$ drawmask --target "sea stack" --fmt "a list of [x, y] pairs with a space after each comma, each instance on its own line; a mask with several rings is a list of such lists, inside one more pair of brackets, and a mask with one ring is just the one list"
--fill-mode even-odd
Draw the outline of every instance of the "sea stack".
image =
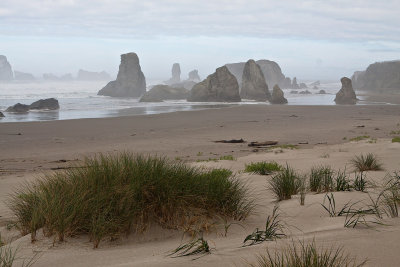
[[2, 55], [0, 55], [0, 81], [9, 81], [13, 80], [13, 72], [10, 64], [7, 60], [6, 56]]
[[223, 66], [224, 67], [217, 68], [215, 73], [211, 74], [204, 80], [193, 87], [188, 98], [188, 101], [197, 102], [240, 102], [241, 100], [239, 93], [239, 86], [237, 81], [234, 75], [230, 73], [227, 67]]
[[121, 54], [121, 61], [118, 74], [117, 79], [108, 83], [105, 87], [98, 92], [98, 95], [101, 95], [115, 97], [139, 97], [146, 92], [146, 82], [145, 77], [142, 71], [139, 63], [139, 59], [136, 53]]
[[200, 80], [201, 80], [197, 69], [193, 70], [188, 73], [188, 80], [191, 81], [196, 82], [200, 82]]
[[0, 118], [5, 117], [3, 113], [1, 111], [0, 114]]
[[284, 93], [278, 85], [276, 84], [273, 88], [272, 97], [270, 102], [273, 104], [287, 104], [288, 102], [286, 98], [284, 97]]
[[240, 96], [245, 99], [250, 99], [260, 101], [265, 101], [270, 99], [271, 95], [268, 89], [268, 85], [267, 85], [262, 71], [259, 65], [255, 61], [251, 59], [251, 60], [247, 61], [244, 68], [242, 78], [242, 82]]
[[152, 89], [148, 91], [141, 97], [140, 102], [161, 102], [165, 100], [173, 100], [186, 99], [188, 96], [189, 90], [182, 88], [171, 87], [167, 85], [157, 85], [152, 88]]
[[343, 104], [352, 105], [356, 104], [357, 99], [356, 96], [355, 92], [352, 86], [352, 80], [346, 77], [342, 77], [344, 78], [341, 78], [342, 87], [336, 95], [335, 102], [337, 104]]

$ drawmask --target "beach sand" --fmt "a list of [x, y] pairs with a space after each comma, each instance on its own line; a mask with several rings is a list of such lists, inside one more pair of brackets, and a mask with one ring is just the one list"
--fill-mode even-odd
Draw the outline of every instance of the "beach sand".
[[[351, 173], [350, 159], [359, 154], [371, 152], [375, 153], [383, 163], [385, 171], [367, 172], [367, 178], [376, 183], [383, 182], [386, 174], [400, 169], [400, 143], [391, 143], [392, 131], [400, 131], [400, 106], [273, 106], [260, 106], [254, 105], [208, 110], [142, 116], [62, 121], [18, 123], [0, 123], [0, 229], [3, 239], [13, 239], [12, 245], [19, 248], [19, 256], [28, 258], [38, 251], [37, 266], [242, 266], [246, 261], [254, 262], [256, 253], [265, 253], [266, 248], [273, 250], [293, 240], [315, 241], [322, 246], [343, 245], [346, 251], [360, 259], [368, 258], [367, 266], [397, 266], [400, 259], [397, 246], [400, 235], [400, 223], [397, 219], [385, 219], [385, 225], [375, 225], [371, 228], [364, 227], [353, 229], [343, 227], [344, 217], [331, 218], [321, 206], [325, 194], [307, 194], [305, 206], [300, 206], [298, 196], [279, 203], [282, 221], [286, 224], [287, 238], [250, 247], [241, 247], [244, 238], [256, 228], [262, 228], [276, 203], [272, 194], [266, 186], [270, 177], [241, 172], [246, 163], [264, 160], [290, 165], [300, 172], [306, 174], [312, 166], [328, 164], [337, 170], [346, 168]], [[147, 234], [130, 236], [113, 242], [102, 242], [99, 249], [94, 249], [86, 236], [70, 238], [62, 244], [43, 237], [31, 245], [29, 236], [20, 237], [15, 229], [7, 230], [6, 225], [14, 218], [4, 202], [10, 193], [23, 182], [36, 180], [44, 173], [67, 167], [71, 164], [99, 152], [116, 152], [125, 150], [141, 153], [162, 155], [198, 166], [231, 168], [239, 178], [246, 181], [256, 199], [257, 206], [256, 213], [238, 225], [234, 224], [229, 229], [227, 237], [222, 236], [222, 226], [204, 236], [215, 249], [210, 254], [193, 261], [191, 257], [171, 258], [166, 255], [181, 243], [182, 233], [153, 227]], [[298, 149], [259, 149], [255, 151], [245, 143], [239, 144], [213, 143], [216, 139], [241, 139], [249, 141], [277, 140], [280, 145], [289, 144], [298, 145]], [[368, 200], [368, 193], [352, 192], [334, 192], [337, 206], [341, 207], [348, 201]], [[225, 155], [232, 155], [236, 160], [202, 161], [209, 159], [217, 159]], [[356, 142], [350, 139], [359, 136], [370, 136], [364, 140]]]

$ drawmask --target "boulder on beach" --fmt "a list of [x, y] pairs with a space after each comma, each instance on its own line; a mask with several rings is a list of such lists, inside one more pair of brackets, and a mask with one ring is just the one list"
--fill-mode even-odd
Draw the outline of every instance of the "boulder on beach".
[[17, 113], [26, 113], [28, 112], [30, 108], [29, 109], [29, 105], [18, 103], [14, 105], [7, 108], [6, 111], [6, 112]]
[[0, 111], [0, 118], [5, 117], [3, 113]]
[[77, 80], [82, 81], [107, 81], [111, 80], [111, 76], [106, 72], [105, 71], [99, 72], [94, 72], [80, 69], [78, 72], [77, 76]]
[[31, 81], [35, 80], [35, 78], [32, 74], [18, 71], [14, 71], [14, 79], [17, 81]]
[[268, 85], [267, 85], [262, 71], [259, 65], [253, 60], [250, 60], [246, 62], [243, 72], [242, 79], [242, 84], [240, 94], [241, 98], [254, 100], [261, 101], [265, 101], [270, 99], [271, 95], [268, 89]]
[[240, 102], [241, 100], [239, 93], [239, 86], [237, 81], [234, 75], [230, 73], [230, 72], [226, 66], [222, 66], [224, 67], [217, 68], [215, 73], [211, 74], [206, 79], [201, 82], [196, 84], [192, 89], [188, 98], [188, 101], [197, 102]]
[[20, 113], [25, 113], [29, 111], [30, 110], [56, 110], [60, 109], [58, 100], [54, 98], [49, 98], [47, 99], [41, 99], [37, 101], [36, 101], [29, 105], [18, 103], [14, 105], [7, 108], [5, 112]]
[[378, 62], [370, 65], [365, 71], [358, 71], [353, 74], [352, 79], [353, 85], [355, 89], [371, 91], [380, 92], [400, 92], [400, 60], [395, 61]]
[[60, 108], [58, 100], [54, 98], [50, 98], [46, 99], [41, 99], [37, 101], [32, 103], [29, 107], [30, 110], [57, 110]]
[[187, 98], [189, 94], [189, 90], [188, 90], [184, 88], [177, 88], [166, 85], [156, 85], [147, 92], [141, 97], [140, 102], [161, 102], [164, 100], [176, 100], [185, 99]]
[[336, 95], [336, 97], [334, 100], [336, 104], [356, 104], [357, 99], [353, 88], [351, 79], [347, 78], [348, 77], [345, 77], [341, 78], [342, 87], [338, 92]]
[[11, 66], [6, 57], [7, 56], [1, 55], [0, 56], [0, 81], [9, 81], [13, 80], [13, 72]]
[[272, 97], [270, 102], [273, 104], [287, 104], [288, 102], [286, 98], [284, 97], [284, 93], [278, 85], [275, 85], [273, 88]]
[[139, 59], [136, 53], [121, 54], [121, 61], [118, 74], [117, 79], [108, 83], [105, 87], [98, 92], [98, 95], [101, 95], [115, 97], [139, 97], [146, 92], [146, 82], [145, 77], [142, 71], [139, 63]]
[[[285, 76], [282, 72], [281, 68], [280, 67], [276, 62], [268, 60], [257, 60], [256, 63], [260, 66], [261, 70], [262, 71], [266, 82], [269, 88], [272, 88], [275, 84], [282, 85], [285, 83]], [[246, 63], [244, 62], [241, 62], [237, 63], [232, 63], [224, 65], [227, 66], [229, 70], [236, 78], [240, 86], [241, 86], [242, 82], [242, 77], [244, 68]]]
[[196, 82], [200, 82], [201, 80], [197, 69], [193, 70], [188, 73], [188, 80], [191, 81]]

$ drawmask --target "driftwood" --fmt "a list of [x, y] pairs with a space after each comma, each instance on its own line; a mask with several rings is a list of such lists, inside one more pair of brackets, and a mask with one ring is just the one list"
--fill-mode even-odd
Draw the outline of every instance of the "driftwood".
[[248, 144], [248, 146], [253, 147], [265, 146], [269, 146], [278, 144], [278, 141], [265, 141], [263, 142], [252, 142]]
[[233, 139], [231, 140], [221, 140], [213, 141], [216, 143], [242, 143], [246, 142], [242, 139]]

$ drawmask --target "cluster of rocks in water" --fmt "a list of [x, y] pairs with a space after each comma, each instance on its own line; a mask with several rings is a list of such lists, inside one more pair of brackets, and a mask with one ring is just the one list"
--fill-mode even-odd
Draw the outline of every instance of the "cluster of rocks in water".
[[[140, 66], [138, 56], [134, 53], [122, 54], [117, 80], [111, 82], [98, 92], [99, 95], [103, 95], [117, 97], [141, 97], [140, 102], [160, 102], [166, 100], [173, 100], [186, 99], [191, 102], [239, 102], [243, 99], [262, 101], [268, 101], [273, 104], [284, 104], [288, 103], [280, 84], [286, 85], [286, 88], [304, 89], [309, 87], [303, 83], [298, 84], [295, 77], [293, 81], [283, 75], [278, 64], [272, 61], [264, 60], [255, 61], [251, 59], [245, 63], [239, 63], [227, 64], [216, 69], [216, 71], [201, 82], [197, 70], [190, 71], [188, 80], [181, 81], [181, 71], [179, 63], [174, 63], [171, 71], [172, 77], [164, 83], [167, 85], [156, 85], [146, 93], [146, 83], [145, 78]], [[345, 77], [342, 80], [342, 88], [337, 94], [335, 100], [336, 104], [355, 104], [357, 100], [355, 93], [351, 85], [351, 80]], [[299, 91], [293, 90], [290, 93], [311, 94], [308, 90]], [[269, 83], [271, 80], [277, 83], [273, 85], [272, 95], [269, 89]], [[312, 83], [313, 89], [317, 89], [321, 82], [317, 81]], [[194, 85], [189, 88], [185, 87], [185, 82], [192, 82]], [[325, 94], [325, 90], [320, 90], [317, 94]], [[271, 78], [267, 80], [266, 76]]]
[[30, 111], [31, 110], [57, 110], [60, 108], [58, 100], [54, 98], [49, 98], [47, 99], [41, 99], [37, 101], [36, 101], [29, 105], [18, 103], [14, 105], [7, 108], [5, 112], [18, 113], [25, 113]]

